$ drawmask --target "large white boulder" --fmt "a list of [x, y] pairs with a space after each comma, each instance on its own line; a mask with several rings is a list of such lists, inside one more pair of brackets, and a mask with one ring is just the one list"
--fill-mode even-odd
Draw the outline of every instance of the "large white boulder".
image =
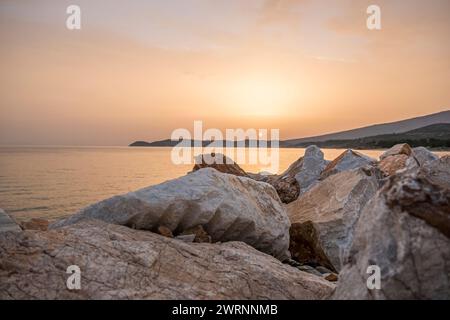
[[289, 258], [289, 219], [275, 190], [271, 185], [248, 178], [223, 173], [211, 168], [205, 168], [187, 175], [180, 178], [123, 195], [114, 197], [89, 206], [73, 216], [53, 224], [51, 228], [66, 226], [87, 218], [93, 218], [120, 225], [124, 225], [137, 229], [154, 231], [161, 226], [168, 228], [175, 235], [179, 234], [186, 230], [200, 225], [211, 237], [213, 242], [236, 241], [242, 241], [261, 251], [272, 255], [281, 260]]

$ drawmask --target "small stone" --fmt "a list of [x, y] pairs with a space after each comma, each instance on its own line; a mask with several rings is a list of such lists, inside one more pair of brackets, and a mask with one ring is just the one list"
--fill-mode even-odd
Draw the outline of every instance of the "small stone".
[[328, 274], [333, 273], [332, 271], [327, 268], [322, 266], [317, 266], [319, 267], [314, 268], [322, 274]]
[[157, 229], [157, 233], [159, 233], [161, 235], [169, 238], [173, 238], [173, 235], [170, 229], [164, 226], [159, 226]]
[[195, 242], [194, 241], [196, 237], [196, 235], [194, 234], [190, 234], [188, 235], [180, 235], [176, 237], [175, 238], [175, 239], [189, 243]]
[[287, 259], [287, 260], [282, 263], [284, 263], [294, 267], [298, 267], [296, 268], [303, 266], [300, 263], [292, 259]]
[[303, 271], [307, 271], [312, 269], [312, 267], [305, 265], [301, 265], [297, 267], [299, 270]]
[[338, 275], [334, 273], [327, 273], [329, 274], [324, 274], [324, 279], [331, 282], [337, 282], [338, 280]]
[[321, 277], [323, 275], [314, 268], [310, 266], [306, 265], [301, 265], [303, 266], [298, 266], [297, 269], [300, 269], [298, 270], [302, 271], [319, 276]]
[[194, 234], [195, 236], [194, 242], [199, 243], [212, 243], [212, 240], [210, 235], [204, 230], [203, 226], [199, 225], [198, 226], [188, 229], [181, 233], [180, 235], [189, 235]]

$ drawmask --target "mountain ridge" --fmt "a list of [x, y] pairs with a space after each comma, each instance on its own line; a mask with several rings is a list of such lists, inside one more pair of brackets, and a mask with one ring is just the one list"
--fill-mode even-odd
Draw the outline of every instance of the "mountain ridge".
[[[383, 141], [391, 141], [398, 140], [402, 134], [408, 133], [415, 130], [422, 129], [426, 131], [417, 133], [423, 137], [415, 136], [411, 140], [435, 139], [429, 135], [427, 130], [436, 130], [436, 128], [431, 126], [443, 126], [445, 132], [447, 132], [446, 124], [450, 124], [450, 110], [427, 115], [393, 122], [378, 124], [332, 133], [321, 135], [302, 138], [285, 140], [280, 141], [280, 147], [289, 148], [301, 148], [311, 144], [316, 144], [322, 147], [333, 146], [337, 145], [350, 146], [353, 148], [358, 148], [357, 143], [361, 143], [361, 147], [369, 142], [373, 144], [378, 141], [380, 146], [386, 147], [390, 143], [383, 143]], [[129, 147], [174, 147], [180, 142], [167, 139], [163, 140], [150, 142], [142, 141], [137, 141], [130, 144]], [[447, 136], [442, 139], [436, 139], [432, 144], [444, 143], [442, 147], [449, 148], [446, 144]], [[212, 141], [201, 141], [202, 146], [208, 146]], [[249, 146], [249, 140], [245, 140], [245, 147]], [[402, 138], [411, 139], [410, 134]], [[395, 137], [385, 137], [388, 135], [395, 135]], [[221, 141], [224, 146], [226, 141]], [[232, 142], [235, 147], [237, 142]], [[193, 144], [193, 139], [190, 144]], [[270, 148], [270, 141], [268, 145]]]

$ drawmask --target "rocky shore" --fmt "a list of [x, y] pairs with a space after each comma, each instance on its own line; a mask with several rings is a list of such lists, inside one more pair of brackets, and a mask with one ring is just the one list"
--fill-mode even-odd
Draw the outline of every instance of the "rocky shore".
[[[405, 143], [387, 150], [377, 161], [350, 149], [332, 161], [326, 161], [321, 150], [315, 146], [308, 147], [305, 154], [280, 175], [265, 175], [246, 172], [236, 164], [206, 164], [201, 156], [192, 172], [180, 178], [96, 203], [67, 218], [49, 225], [45, 220], [35, 219], [19, 225], [0, 209], [0, 299], [450, 299], [450, 156], [439, 157], [424, 148], [412, 148]], [[68, 290], [66, 269], [72, 265], [80, 266], [81, 274], [81, 290]], [[380, 269], [380, 289], [371, 289], [367, 284], [370, 265]], [[212, 155], [222, 160], [224, 155]]]

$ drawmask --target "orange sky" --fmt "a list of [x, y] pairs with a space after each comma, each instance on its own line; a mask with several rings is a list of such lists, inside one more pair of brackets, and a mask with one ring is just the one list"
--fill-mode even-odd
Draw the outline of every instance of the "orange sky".
[[[282, 139], [314, 135], [417, 116], [449, 109], [450, 93], [450, 1], [446, 0], [370, 0], [181, 0], [155, 1], [83, 0], [75, 1], [82, 9], [82, 31], [70, 31], [65, 28], [66, 9], [73, 1], [51, 0], [0, 0], [0, 144], [125, 145], [135, 140], [154, 140], [168, 138], [173, 130], [181, 127], [192, 129], [194, 120], [203, 120], [205, 128], [279, 128]], [[382, 31], [369, 31], [366, 27], [366, 9], [369, 4], [378, 4], [382, 10]]]

